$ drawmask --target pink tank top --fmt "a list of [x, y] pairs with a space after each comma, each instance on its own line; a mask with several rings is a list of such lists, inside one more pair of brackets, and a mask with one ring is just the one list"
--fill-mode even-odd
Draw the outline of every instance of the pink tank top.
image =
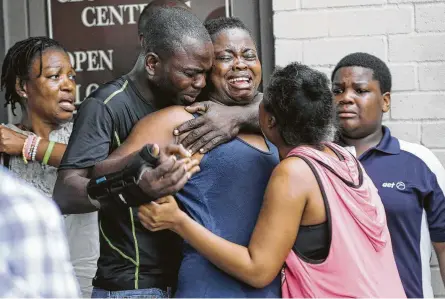
[[286, 298], [305, 297], [331, 298], [338, 297], [359, 297], [363, 298], [378, 297], [406, 298], [394, 259], [391, 241], [387, 226], [384, 208], [376, 188], [359, 163], [350, 153], [343, 148], [331, 143], [326, 144], [340, 157], [337, 158], [309, 147], [300, 146], [294, 149], [289, 153], [288, 157], [297, 156], [303, 159], [312, 166], [325, 199], [329, 206], [331, 237], [330, 249], [327, 259], [320, 263], [309, 263], [304, 261], [292, 250], [288, 256], [283, 271], [282, 297]]

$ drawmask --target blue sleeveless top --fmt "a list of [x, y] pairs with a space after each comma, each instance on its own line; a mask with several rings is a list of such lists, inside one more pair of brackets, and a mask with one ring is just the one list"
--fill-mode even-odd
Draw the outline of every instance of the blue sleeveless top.
[[[177, 198], [191, 217], [217, 235], [227, 240], [244, 246], [248, 246], [263, 200], [266, 187], [272, 171], [279, 162], [277, 148], [267, 141], [270, 152], [262, 151], [252, 146], [238, 137], [230, 142], [219, 146], [205, 155], [200, 164], [201, 171], [193, 176], [183, 189], [177, 194]], [[257, 297], [268, 297], [281, 298], [280, 281], [279, 276], [267, 287], [260, 289], [253, 288], [220, 270], [187, 243], [184, 244], [183, 257], [178, 278], [178, 286], [175, 297], [227, 297]]]

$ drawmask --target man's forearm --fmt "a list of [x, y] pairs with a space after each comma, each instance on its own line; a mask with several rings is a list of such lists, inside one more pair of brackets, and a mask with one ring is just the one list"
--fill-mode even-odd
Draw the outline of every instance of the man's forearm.
[[96, 164], [93, 169], [91, 175], [91, 177], [97, 177], [105, 175], [123, 170], [125, 167], [130, 161], [134, 156], [137, 153], [123, 157], [109, 158]]
[[98, 207], [92, 203], [88, 197], [86, 189], [89, 179], [75, 174], [70, 176], [68, 175], [59, 174], [54, 190], [53, 197], [54, 200], [61, 210], [62, 214], [77, 214], [88, 213], [93, 212], [98, 210]]
[[99, 207], [99, 203], [89, 198], [87, 191], [87, 186], [90, 180], [90, 177], [95, 178], [122, 170], [133, 155], [127, 156], [127, 157], [105, 160], [99, 163], [91, 170], [80, 170], [80, 172], [75, 171], [69, 173], [70, 170], [61, 170], [58, 176], [53, 196], [60, 209], [63, 214], [76, 214], [87, 213], [97, 211]]

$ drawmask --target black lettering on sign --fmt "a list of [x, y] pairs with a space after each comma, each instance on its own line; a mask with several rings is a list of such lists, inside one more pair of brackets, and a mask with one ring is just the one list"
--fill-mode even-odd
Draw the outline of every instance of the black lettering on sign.
[[62, 43], [69, 53], [70, 60], [77, 74], [76, 79], [77, 88], [76, 103], [80, 103], [101, 84], [105, 83], [125, 74], [131, 70], [140, 52], [140, 46], [138, 36], [137, 23], [140, 13], [151, 0], [47, 0], [50, 33], [51, 37]]

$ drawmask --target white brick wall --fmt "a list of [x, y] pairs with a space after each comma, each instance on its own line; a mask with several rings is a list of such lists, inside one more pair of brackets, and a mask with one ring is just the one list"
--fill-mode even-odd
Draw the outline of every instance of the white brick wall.
[[394, 62], [412, 62], [441, 61], [445, 60], [445, 33], [429, 33], [425, 34], [418, 33], [414, 34], [389, 35], [388, 39], [389, 49], [389, 61]]
[[[335, 64], [344, 56], [352, 52], [363, 51], [376, 55], [389, 64], [393, 77], [393, 86], [391, 110], [384, 118], [385, 122], [391, 129], [394, 135], [405, 140], [422, 144], [430, 148], [445, 166], [445, 0], [273, 0], [276, 65], [283, 66], [292, 61], [299, 61], [309, 65], [329, 75]], [[445, 293], [437, 266], [437, 259], [432, 260], [433, 285], [436, 295], [444, 297]]]
[[437, 4], [422, 4], [416, 5], [416, 28], [417, 32], [430, 32], [445, 31], [445, 24], [444, 20], [445, 12], [445, 3], [439, 3]]
[[[304, 8], [325, 8], [340, 7], [359, 6], [364, 5], [381, 4], [386, 3], [386, 0], [301, 0], [303, 9]], [[274, 2], [278, 2], [281, 0], [274, 0]]]
[[300, 1], [298, 0], [283, 0], [279, 1], [274, 1], [273, 4], [273, 9], [274, 11], [285, 10], [294, 10], [300, 7]]
[[418, 69], [419, 89], [423, 91], [434, 90], [439, 90], [443, 89], [445, 74], [445, 63], [442, 63], [424, 63], [418, 65]]

